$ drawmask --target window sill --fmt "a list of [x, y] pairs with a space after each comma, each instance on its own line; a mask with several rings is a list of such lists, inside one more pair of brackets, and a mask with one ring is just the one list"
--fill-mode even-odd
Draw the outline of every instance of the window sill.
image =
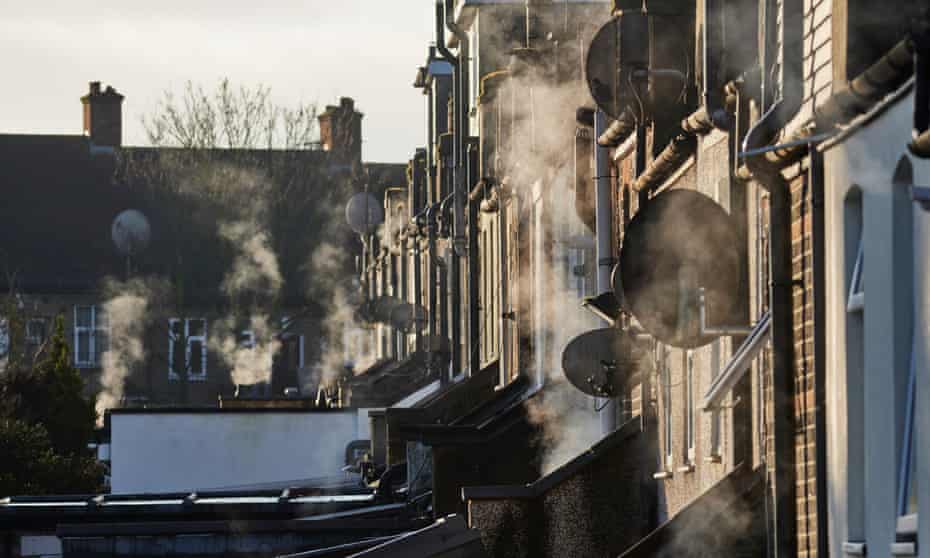
[[[206, 382], [206, 376], [193, 376], [187, 378], [187, 383], [202, 383]], [[180, 382], [181, 378], [176, 375], [169, 375], [169, 381], [174, 382]]]
[[867, 546], [865, 542], [844, 542], [842, 546], [843, 553], [848, 556], [865, 556], [867, 551]]
[[723, 457], [718, 454], [713, 454], [708, 456], [704, 459], [705, 463], [712, 464], [723, 464]]
[[917, 546], [915, 542], [904, 542], [902, 543], [892, 543], [890, 546], [891, 555], [896, 556], [902, 556], [917, 557]]
[[661, 471], [653, 474], [653, 479], [660, 480], [668, 480], [673, 479], [674, 475], [673, 471], [667, 470], [665, 471]]
[[677, 469], [677, 472], [681, 474], [689, 474], [694, 472], [696, 468], [695, 463], [690, 462], [682, 466]]

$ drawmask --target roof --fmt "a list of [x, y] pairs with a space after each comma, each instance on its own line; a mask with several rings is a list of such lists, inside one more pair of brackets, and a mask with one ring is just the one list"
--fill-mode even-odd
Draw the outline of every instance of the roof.
[[532, 483], [524, 485], [507, 485], [463, 487], [462, 492], [464, 500], [530, 499], [536, 499], [559, 484], [580, 472], [607, 453], [621, 446], [628, 440], [642, 432], [642, 421], [640, 417], [634, 417], [599, 441], [590, 448], [559, 468]]
[[735, 556], [765, 556], [765, 507], [764, 499], [765, 483], [762, 469], [751, 470], [746, 464], [741, 464], [716, 484], [704, 492], [675, 515], [623, 553], [620, 558], [688, 555], [699, 538], [702, 555]]
[[[105, 148], [94, 146], [86, 136], [0, 134], [0, 165], [4, 170], [0, 183], [4, 202], [0, 208], [0, 237], [17, 240], [0, 246], [1, 283], [13, 278], [18, 291], [40, 293], [78, 293], [96, 290], [105, 277], [124, 278], [128, 263], [111, 242], [111, 225], [116, 215], [129, 208], [141, 211], [148, 219], [152, 232], [150, 245], [130, 261], [133, 274], [163, 276], [182, 289], [186, 302], [217, 299], [223, 279], [238, 251], [231, 241], [219, 235], [218, 223], [240, 219], [224, 190], [222, 200], [202, 195], [206, 183], [241, 180], [250, 182], [243, 199], [247, 207], [238, 211], [253, 211], [254, 192], [268, 192], [270, 244], [278, 259], [285, 285], [283, 297], [297, 302], [307, 299], [307, 259], [324, 236], [319, 232], [328, 225], [326, 240], [351, 244], [358, 240], [340, 220], [331, 221], [332, 207], [341, 205], [349, 197], [347, 169], [333, 167], [325, 152], [306, 150], [189, 150], [169, 148]], [[405, 164], [365, 164], [373, 189], [405, 183]]]
[[414, 556], [438, 556], [453, 555], [465, 558], [478, 558], [487, 556], [481, 543], [480, 534], [475, 530], [469, 529], [462, 516], [454, 515], [438, 520], [432, 524], [417, 531], [401, 535], [381, 544], [353, 555], [359, 558], [404, 558]]

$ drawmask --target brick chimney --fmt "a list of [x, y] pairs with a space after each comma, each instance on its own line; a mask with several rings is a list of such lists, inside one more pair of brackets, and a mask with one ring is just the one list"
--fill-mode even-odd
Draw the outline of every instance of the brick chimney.
[[362, 144], [361, 125], [363, 114], [355, 110], [353, 98], [341, 97], [339, 106], [329, 105], [318, 117], [320, 129], [320, 142], [323, 149], [330, 153], [331, 157], [340, 163], [351, 165], [361, 163], [361, 148]]
[[105, 90], [101, 92], [101, 83], [97, 81], [89, 82], [89, 93], [81, 98], [83, 106], [83, 134], [88, 136], [95, 145], [102, 146], [117, 147], [121, 146], [122, 124], [121, 106], [124, 96], [120, 94], [111, 86], [107, 86]]

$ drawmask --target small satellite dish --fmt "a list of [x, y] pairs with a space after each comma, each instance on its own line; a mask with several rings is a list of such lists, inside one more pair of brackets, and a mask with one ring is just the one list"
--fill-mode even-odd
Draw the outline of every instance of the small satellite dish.
[[562, 365], [564, 373], [573, 386], [586, 394], [596, 397], [615, 397], [621, 395], [640, 371], [641, 353], [632, 334], [616, 328], [604, 328], [590, 331], [580, 335], [567, 344], [562, 355]]
[[346, 206], [346, 220], [352, 230], [361, 235], [368, 235], [373, 233], [378, 229], [376, 228], [384, 222], [384, 212], [382, 204], [371, 194], [367, 192], [360, 192], [351, 197]]
[[739, 232], [736, 224], [728, 213], [710, 198], [694, 190], [671, 190], [654, 197], [634, 216], [626, 230], [620, 255], [618, 271], [614, 276], [614, 286], [622, 289], [624, 306], [635, 316], [646, 331], [664, 343], [680, 348], [694, 348], [710, 342], [714, 337], [702, 334], [700, 324], [700, 288], [705, 289], [706, 305], [715, 323], [740, 323], [741, 308], [740, 295], [742, 262], [739, 247]]
[[148, 219], [139, 210], [129, 209], [123, 211], [116, 216], [111, 226], [111, 238], [117, 250], [124, 256], [133, 256], [146, 249], [151, 239], [151, 229]]
[[[603, 25], [597, 32], [590, 43], [585, 63], [585, 76], [590, 93], [598, 108], [614, 119], [618, 119], [626, 109], [637, 103], [638, 94], [640, 102], [645, 102], [645, 85], [639, 77], [640, 86], [634, 87], [634, 72], [648, 70], [650, 59], [650, 45], [648, 17], [645, 13], [630, 11], [616, 16]], [[641, 112], [640, 107], [636, 107], [637, 114]]]

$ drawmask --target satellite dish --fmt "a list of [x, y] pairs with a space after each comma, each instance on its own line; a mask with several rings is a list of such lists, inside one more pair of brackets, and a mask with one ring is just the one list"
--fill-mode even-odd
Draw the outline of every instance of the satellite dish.
[[422, 328], [428, 322], [428, 315], [426, 309], [421, 306], [404, 302], [391, 309], [390, 322], [396, 329], [406, 333], [410, 333]]
[[728, 213], [710, 198], [694, 190], [670, 190], [652, 199], [634, 216], [626, 230], [620, 255], [618, 271], [614, 276], [614, 287], [622, 289], [624, 305], [635, 316], [646, 331], [664, 343], [680, 348], [694, 348], [709, 342], [715, 337], [701, 333], [699, 315], [699, 289], [705, 288], [707, 310], [716, 323], [738, 323], [746, 319], [740, 319], [741, 256], [739, 249], [739, 232], [736, 224]]
[[124, 256], [133, 256], [146, 249], [151, 239], [151, 228], [147, 218], [139, 210], [129, 209], [117, 214], [111, 226], [111, 238], [117, 250]]
[[640, 372], [641, 355], [634, 338], [631, 334], [617, 328], [604, 328], [586, 332], [573, 339], [565, 348], [562, 355], [562, 365], [564, 373], [573, 386], [586, 394], [596, 397], [618, 397]]
[[[589, 46], [585, 63], [585, 76], [590, 93], [598, 108], [614, 119], [619, 119], [626, 110], [634, 104], [638, 105], [637, 94], [640, 102], [645, 102], [646, 85], [641, 77], [634, 78], [634, 72], [648, 70], [650, 59], [650, 46], [648, 16], [641, 12], [624, 12], [608, 21], [597, 31]], [[638, 81], [642, 86], [634, 90], [634, 84]], [[636, 113], [640, 113], [640, 108], [636, 106]]]
[[369, 235], [375, 232], [378, 226], [384, 222], [384, 211], [381, 203], [371, 194], [367, 192], [361, 192], [354, 195], [348, 202], [346, 206], [346, 220], [352, 230], [361, 235]]

